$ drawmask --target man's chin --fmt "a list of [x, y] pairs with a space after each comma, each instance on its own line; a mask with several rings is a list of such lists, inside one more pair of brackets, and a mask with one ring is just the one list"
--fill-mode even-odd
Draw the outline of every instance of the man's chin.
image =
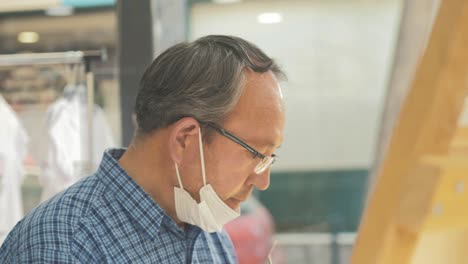
[[234, 198], [231, 198], [225, 201], [225, 202], [230, 208], [239, 213], [240, 213], [240, 205], [243, 201], [238, 200]]

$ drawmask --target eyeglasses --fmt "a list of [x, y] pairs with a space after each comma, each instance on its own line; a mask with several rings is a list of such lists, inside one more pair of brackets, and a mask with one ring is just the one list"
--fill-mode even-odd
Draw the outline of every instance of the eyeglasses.
[[260, 174], [270, 167], [271, 166], [277, 161], [277, 156], [274, 154], [270, 155], [272, 156], [267, 156], [261, 153], [240, 139], [229, 132], [218, 126], [210, 123], [206, 123], [206, 125], [216, 130], [217, 132], [233, 141], [240, 145], [253, 154], [254, 158], [259, 157], [260, 161], [256, 166], [254, 170], [256, 174]]

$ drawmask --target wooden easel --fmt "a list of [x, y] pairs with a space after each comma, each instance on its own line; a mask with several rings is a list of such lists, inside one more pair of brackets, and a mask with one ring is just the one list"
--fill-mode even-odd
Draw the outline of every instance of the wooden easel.
[[468, 0], [441, 0], [440, 6], [427, 47], [419, 65], [394, 129], [365, 211], [351, 261], [352, 264], [461, 264], [468, 263], [468, 129], [458, 127], [458, 118], [463, 109], [464, 103], [468, 90]]

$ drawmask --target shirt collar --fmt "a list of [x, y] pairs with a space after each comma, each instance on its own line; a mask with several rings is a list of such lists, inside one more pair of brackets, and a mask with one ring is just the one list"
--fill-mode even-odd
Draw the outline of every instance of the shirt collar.
[[164, 211], [121, 167], [118, 162], [117, 162], [127, 149], [109, 149], [104, 152], [102, 161], [97, 171], [98, 176], [107, 188], [109, 194], [113, 195], [116, 199], [127, 211], [142, 228], [143, 231], [145, 232], [154, 240], [166, 215]]

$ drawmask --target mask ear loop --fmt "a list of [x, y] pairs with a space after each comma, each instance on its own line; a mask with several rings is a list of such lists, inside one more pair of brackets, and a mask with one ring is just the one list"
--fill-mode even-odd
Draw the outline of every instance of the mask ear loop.
[[199, 126], [199, 147], [200, 151], [201, 165], [203, 181], [204, 186], [206, 186], [206, 182], [205, 169], [204, 155], [202, 141], [201, 129]]
[[184, 189], [184, 188], [181, 180], [179, 171], [177, 163], [174, 163], [175, 167], [178, 180], [180, 186], [183, 191]]

